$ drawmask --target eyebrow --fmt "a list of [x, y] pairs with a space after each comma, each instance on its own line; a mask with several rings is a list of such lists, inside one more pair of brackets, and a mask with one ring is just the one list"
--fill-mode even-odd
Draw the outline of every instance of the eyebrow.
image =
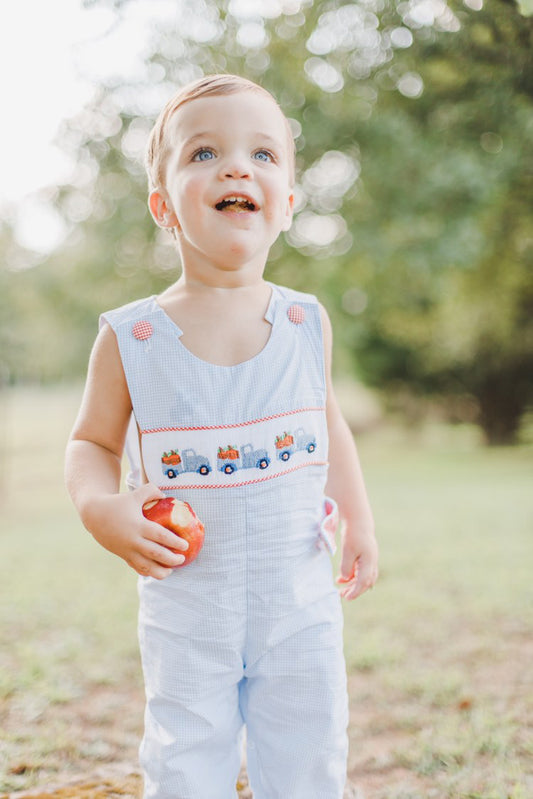
[[204, 139], [214, 135], [214, 131], [203, 131], [193, 135], [185, 140], [186, 145], [194, 144], [198, 140]]
[[[184, 145], [187, 147], [193, 146], [198, 141], [204, 140], [207, 138], [212, 137], [217, 135], [217, 131], [211, 130], [207, 130], [195, 134], [185, 140]], [[273, 146], [283, 146], [283, 143], [278, 139], [260, 131], [256, 131], [253, 135], [267, 144], [271, 144]]]

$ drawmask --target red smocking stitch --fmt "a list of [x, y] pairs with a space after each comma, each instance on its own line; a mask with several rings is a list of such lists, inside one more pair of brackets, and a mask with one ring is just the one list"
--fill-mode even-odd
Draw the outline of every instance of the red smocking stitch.
[[252, 480], [235, 483], [215, 484], [196, 484], [190, 485], [186, 484], [176, 485], [166, 485], [158, 486], [159, 490], [175, 490], [198, 489], [214, 489], [240, 487], [247, 485], [255, 484], [283, 476], [302, 468], [315, 465], [320, 466], [328, 464], [328, 461], [318, 460], [314, 461], [308, 461], [304, 463], [296, 465], [290, 468], [274, 474]]
[[262, 418], [238, 423], [230, 424], [207, 426], [177, 427], [165, 427], [150, 429], [144, 429], [140, 431], [142, 435], [148, 435], [162, 432], [193, 431], [227, 429], [238, 428], [272, 420], [299, 413], [308, 412], [320, 412], [325, 411], [325, 407], [309, 407], [272, 415]]

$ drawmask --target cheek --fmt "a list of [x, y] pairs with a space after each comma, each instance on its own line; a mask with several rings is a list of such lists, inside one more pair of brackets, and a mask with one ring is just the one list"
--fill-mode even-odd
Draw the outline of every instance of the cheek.
[[197, 210], [201, 207], [202, 201], [202, 187], [199, 181], [189, 180], [181, 183], [175, 199], [175, 207], [176, 213], [182, 224], [188, 221], [193, 223], [198, 217]]
[[275, 201], [270, 206], [266, 216], [267, 221], [275, 223], [278, 225], [285, 219], [287, 203], [285, 199], [277, 197]]
[[177, 193], [181, 207], [187, 207], [190, 203], [191, 199], [197, 200], [200, 194], [200, 181], [193, 179], [188, 179], [180, 182], [180, 184]]
[[267, 191], [269, 210], [269, 216], [277, 219], [285, 215], [289, 200], [290, 192], [285, 181], [280, 180], [279, 182], [274, 183], [269, 186]]

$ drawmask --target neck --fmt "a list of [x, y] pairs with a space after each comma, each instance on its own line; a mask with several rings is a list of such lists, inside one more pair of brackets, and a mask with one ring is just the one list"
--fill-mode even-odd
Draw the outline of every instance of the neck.
[[219, 258], [212, 259], [190, 247], [185, 242], [181, 242], [179, 247], [182, 265], [182, 274], [179, 283], [189, 287], [231, 289], [258, 286], [264, 282], [263, 275], [268, 255], [268, 249], [254, 254], [250, 260], [246, 260], [239, 251], [221, 253]]
[[255, 288], [265, 283], [263, 275], [264, 271], [264, 263], [258, 265], [252, 264], [245, 266], [223, 269], [217, 266], [208, 265], [202, 268], [190, 268], [187, 264], [183, 264], [181, 276], [178, 281], [181, 286], [196, 290], [225, 289], [238, 289]]
[[202, 294], [215, 293], [221, 294], [227, 292], [240, 293], [244, 294], [249, 291], [256, 291], [268, 284], [261, 275], [249, 280], [239, 279], [221, 279], [210, 281], [198, 280], [183, 273], [175, 285], [182, 290], [198, 295]]

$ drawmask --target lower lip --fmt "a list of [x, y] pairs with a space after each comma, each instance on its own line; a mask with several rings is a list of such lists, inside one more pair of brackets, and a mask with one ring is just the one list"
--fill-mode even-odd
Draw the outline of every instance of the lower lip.
[[246, 219], [251, 217], [257, 213], [256, 209], [253, 211], [249, 210], [241, 211], [225, 210], [221, 210], [215, 209], [217, 213], [228, 217], [239, 219]]

